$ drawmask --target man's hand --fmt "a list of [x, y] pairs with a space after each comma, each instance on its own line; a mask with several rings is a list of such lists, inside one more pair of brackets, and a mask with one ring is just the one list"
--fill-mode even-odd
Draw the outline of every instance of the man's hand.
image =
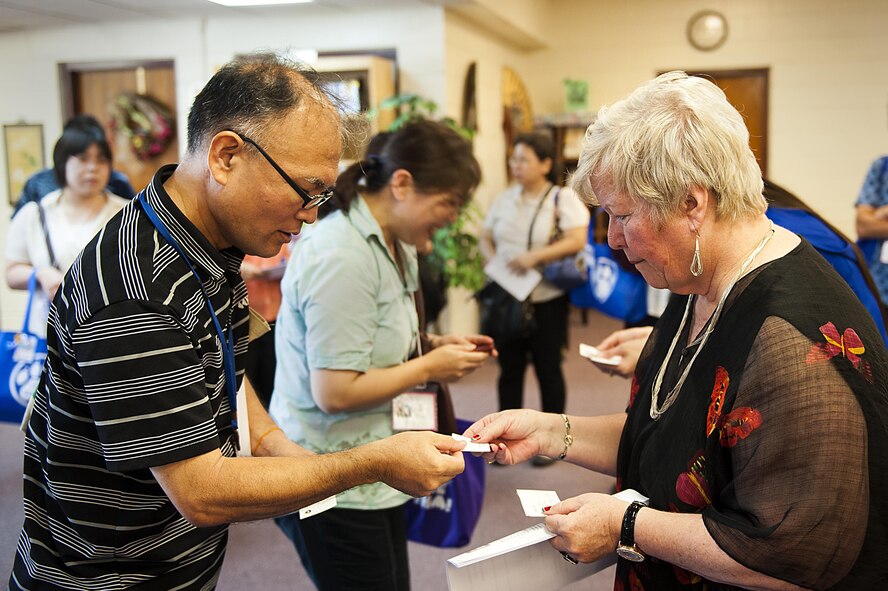
[[463, 472], [465, 465], [461, 451], [466, 443], [456, 441], [451, 437], [427, 431], [407, 431], [363, 446], [374, 454], [372, 460], [379, 463], [379, 480], [398, 490], [415, 497], [427, 496], [454, 477]]

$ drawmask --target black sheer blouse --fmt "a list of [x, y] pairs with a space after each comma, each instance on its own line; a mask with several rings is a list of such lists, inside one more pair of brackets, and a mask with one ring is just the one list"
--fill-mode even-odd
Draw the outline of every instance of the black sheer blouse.
[[[750, 273], [734, 287], [719, 321], [696, 361], [673, 406], [655, 422], [649, 415], [653, 382], [681, 320], [687, 298], [674, 298], [654, 330], [638, 364], [618, 459], [618, 487], [636, 489], [651, 498], [651, 506], [664, 511], [701, 513], [709, 533], [726, 553], [746, 567], [807, 588], [846, 590], [888, 588], [888, 364], [888, 352], [867, 311], [833, 269], [805, 240], [793, 252]], [[634, 564], [619, 560], [615, 589], [629, 591], [680, 589], [729, 589], [657, 559]], [[698, 344], [675, 350], [667, 368], [660, 401], [673, 386]], [[689, 342], [685, 333], [678, 345]]]

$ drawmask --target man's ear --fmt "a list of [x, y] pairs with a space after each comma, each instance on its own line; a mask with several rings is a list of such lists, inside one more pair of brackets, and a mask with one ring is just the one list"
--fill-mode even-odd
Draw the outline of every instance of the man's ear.
[[683, 209], [682, 213], [688, 218], [690, 228], [695, 234], [704, 223], [704, 221], [715, 209], [716, 203], [708, 189], [693, 185], [688, 192], [682, 205]]
[[389, 183], [390, 184], [392, 193], [396, 200], [403, 201], [407, 195], [406, 189], [413, 188], [414, 183], [413, 182], [412, 174], [408, 171], [404, 169], [396, 169], [391, 175]]
[[218, 184], [225, 186], [234, 167], [237, 166], [245, 148], [244, 142], [233, 132], [224, 131], [215, 135], [210, 141], [207, 153], [207, 165], [211, 175]]

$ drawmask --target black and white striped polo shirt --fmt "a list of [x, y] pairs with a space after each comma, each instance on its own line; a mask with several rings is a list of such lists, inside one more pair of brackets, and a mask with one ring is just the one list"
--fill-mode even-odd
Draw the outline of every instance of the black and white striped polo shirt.
[[[220, 449], [225, 456], [236, 455], [220, 345], [200, 286], [184, 260], [158, 233], [136, 200], [131, 202], [88, 244], [68, 273], [49, 314], [48, 353], [24, 447], [24, 524], [10, 581], [10, 589], [210, 589], [215, 586], [227, 542], [227, 527], [195, 528], [179, 514], [148, 469]], [[249, 314], [246, 288], [238, 272], [244, 254], [235, 248], [221, 252], [214, 248], [177, 208], [161, 186], [176, 167], [162, 167], [146, 190], [147, 198], [200, 275], [222, 326], [233, 330], [239, 382], [242, 376], [243, 356], [247, 349]]]

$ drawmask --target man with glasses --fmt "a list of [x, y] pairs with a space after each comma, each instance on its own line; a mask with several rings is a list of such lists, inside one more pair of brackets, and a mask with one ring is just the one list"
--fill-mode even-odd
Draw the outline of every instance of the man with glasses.
[[[317, 215], [317, 207], [329, 198], [340, 157], [342, 124], [336, 109], [318, 85], [316, 75], [268, 54], [234, 61], [222, 68], [196, 97], [188, 119], [188, 148], [181, 164], [162, 167], [147, 188], [94, 238], [68, 272], [51, 309], [48, 336], [50, 350], [27, 429], [24, 458], [24, 521], [9, 589], [103, 589], [107, 588], [210, 589], [216, 585], [225, 549], [228, 523], [287, 514], [354, 486], [379, 481], [414, 495], [426, 495], [463, 470], [462, 444], [433, 433], [407, 432], [343, 452], [316, 456], [290, 442], [269, 418], [242, 374], [250, 334], [261, 321], [252, 318], [239, 266], [245, 253], [270, 257]], [[238, 404], [237, 387], [244, 386], [245, 395]]]

